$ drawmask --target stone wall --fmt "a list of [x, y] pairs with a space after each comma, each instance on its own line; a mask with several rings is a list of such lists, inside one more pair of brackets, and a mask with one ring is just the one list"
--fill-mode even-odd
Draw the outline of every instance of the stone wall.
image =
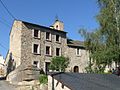
[[[6, 65], [8, 64], [10, 60], [10, 55], [11, 57], [11, 58], [14, 62], [16, 67], [15, 67], [16, 69], [10, 73], [7, 77], [7, 80], [13, 82], [20, 82], [24, 80], [27, 76], [26, 76], [27, 74], [25, 70], [24, 69], [28, 67], [33, 65], [33, 61], [38, 61], [39, 67], [36, 67], [40, 69], [43, 68], [44, 72], [46, 67], [45, 62], [50, 62], [52, 57], [55, 56], [56, 56], [56, 48], [60, 48], [61, 50], [61, 55], [64, 55], [66, 50], [66, 45], [65, 47], [66, 41], [66, 33], [62, 31], [59, 31], [52, 29], [40, 26], [33, 24], [28, 23], [21, 21], [17, 21], [15, 20], [13, 24], [12, 31], [11, 29], [10, 36], [10, 48], [6, 57]], [[36, 43], [40, 45], [39, 54], [37, 54], [33, 53], [33, 44], [37, 44]], [[35, 29], [40, 31], [40, 38], [37, 38], [33, 37], [33, 30]], [[51, 56], [46, 56], [45, 52], [46, 48], [46, 46], [51, 46]], [[46, 40], [46, 32], [50, 32], [51, 34], [51, 41]], [[56, 35], [59, 35], [61, 39], [60, 38], [61, 42], [60, 43], [56, 42]], [[34, 71], [35, 70], [31, 70], [32, 74]], [[13, 67], [11, 66], [7, 67], [9, 68]], [[33, 79], [37, 79], [33, 77], [34, 78], [30, 77]], [[36, 73], [38, 73], [37, 71]]]
[[68, 46], [67, 51], [67, 57], [69, 57], [70, 63], [67, 69], [67, 71], [73, 72], [74, 71], [74, 67], [77, 66], [79, 67], [79, 72], [83, 73], [84, 71], [85, 73], [85, 68], [88, 64], [89, 56], [88, 58], [88, 53], [85, 49], [81, 48], [80, 47], [80, 51], [81, 55], [76, 55], [76, 49], [79, 47], [72, 47]]
[[8, 58], [11, 52], [12, 53], [12, 57], [16, 63], [16, 67], [18, 67], [21, 63], [21, 36], [22, 22], [21, 21], [17, 21], [15, 20], [13, 24], [12, 29], [10, 33], [10, 48], [8, 54]]
[[[38, 68], [45, 68], [45, 62], [50, 62], [50, 60], [53, 56], [57, 56], [55, 54], [56, 49], [55, 51], [56, 47], [61, 48], [61, 55], [64, 55], [65, 54], [66, 46], [65, 47], [66, 41], [66, 33], [56, 31], [47, 29], [40, 27], [36, 27], [33, 25], [23, 24], [23, 27], [21, 33], [22, 33], [21, 38], [21, 64], [22, 62], [25, 63], [26, 61], [26, 64], [32, 64], [34, 60], [35, 61], [39, 61], [39, 65], [40, 67]], [[32, 45], [35, 44], [39, 44], [40, 46], [40, 54], [36, 54], [32, 53], [32, 47], [33, 49]], [[33, 32], [34, 29], [39, 30], [40, 30], [40, 38], [35, 38], [32, 36]], [[51, 48], [51, 54], [53, 55], [49, 56], [46, 56], [45, 54], [45, 50], [46, 46], [50, 46]], [[46, 32], [50, 32], [51, 34], [51, 41], [47, 41], [45, 37]], [[60, 36], [61, 38], [61, 43], [57, 43], [55, 42], [55, 38], [56, 34]]]
[[[81, 56], [77, 56], [76, 53], [76, 49], [75, 47], [71, 47], [67, 46], [67, 42], [66, 33], [62, 31], [58, 31], [53, 29], [43, 27], [28, 23], [27, 23], [20, 21], [15, 21], [12, 28], [10, 35], [10, 49], [7, 56], [7, 61], [9, 61], [9, 54], [12, 53], [12, 57], [15, 61], [16, 65], [17, 68], [20, 64], [25, 63], [27, 64], [25, 65], [32, 65], [34, 60], [39, 62], [39, 68], [43, 68], [45, 71], [45, 62], [50, 62], [51, 58], [55, 56], [56, 56], [56, 48], [60, 48], [61, 55], [68, 57], [69, 57], [70, 61], [69, 67], [68, 71], [73, 71], [74, 66], [78, 66], [79, 68], [79, 72], [83, 72], [88, 60], [88, 54], [85, 49], [81, 49]], [[35, 54], [32, 52], [33, 44], [38, 44], [40, 45], [40, 49], [39, 54]], [[46, 46], [50, 46], [51, 48], [51, 56], [46, 56], [45, 54], [45, 50]], [[35, 29], [40, 31], [40, 38], [34, 38], [33, 35], [33, 30]], [[47, 41], [46, 38], [46, 32], [50, 32], [51, 34], [51, 41]], [[61, 42], [59, 43], [55, 41], [56, 35], [59, 35], [61, 38]]]
[[[79, 72], [84, 72], [84, 68], [86, 67], [88, 59], [88, 54], [85, 49], [81, 49], [81, 56], [76, 56], [76, 49], [75, 47], [71, 47], [67, 46], [67, 41], [66, 32], [62, 31], [59, 30], [59, 31], [42, 26], [37, 25], [21, 21], [14, 21], [12, 29], [10, 35], [10, 49], [7, 55], [6, 62], [7, 60], [6, 64], [9, 60], [9, 54], [12, 53], [12, 58], [15, 62], [16, 63], [16, 67], [15, 71], [11, 72], [8, 77], [10, 82], [11, 81], [14, 80], [14, 82], [17, 78], [15, 77], [21, 77], [20, 75], [24, 73], [24, 67], [30, 66], [33, 65], [33, 61], [38, 61], [39, 67], [37, 68], [41, 69], [42, 67], [45, 72], [46, 64], [44, 63], [49, 62], [50, 62], [52, 57], [56, 56], [56, 48], [60, 48], [60, 55], [62, 55], [68, 57], [70, 59], [70, 63], [68, 69], [68, 71], [73, 71], [74, 66], [78, 66], [79, 68]], [[38, 44], [40, 45], [39, 54], [37, 54], [33, 53], [33, 44]], [[33, 37], [33, 33], [34, 29], [40, 31], [40, 38], [37, 38]], [[46, 46], [50, 46], [51, 48], [51, 54], [50, 56], [46, 55]], [[50, 32], [51, 34], [51, 40], [46, 40], [46, 32]], [[59, 35], [60, 37], [60, 42], [56, 42], [56, 35]], [[22, 78], [17, 81], [21, 81], [23, 80]], [[23, 68], [20, 69], [19, 67], [22, 67], [23, 64]], [[21, 70], [21, 74], [20, 72]], [[23, 76], [25, 76], [24, 74]]]

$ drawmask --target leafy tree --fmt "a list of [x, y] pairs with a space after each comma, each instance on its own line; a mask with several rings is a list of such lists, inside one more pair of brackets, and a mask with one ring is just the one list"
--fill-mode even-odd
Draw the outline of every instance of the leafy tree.
[[63, 56], [56, 56], [54, 57], [53, 57], [51, 61], [49, 69], [50, 68], [52, 70], [60, 71], [61, 72], [65, 71], [65, 67], [66, 69], [69, 63], [69, 59]]
[[113, 61], [118, 62], [119, 64], [120, 60], [120, 51], [119, 53], [120, 49], [119, 51], [120, 47], [120, 29], [119, 31], [120, 25], [120, 0], [98, 0], [99, 4], [99, 5], [101, 9], [100, 13], [97, 18], [99, 22], [101, 27], [100, 32], [101, 30], [102, 35], [104, 35], [106, 39], [106, 41], [105, 41], [107, 49], [111, 52], [108, 53], [114, 52], [112, 54], [112, 57], [109, 55]]
[[79, 32], [85, 39], [85, 45], [87, 50], [89, 51], [90, 55], [90, 62], [87, 68], [86, 68], [89, 73], [93, 72], [102, 73], [104, 72], [105, 68], [107, 65], [111, 65], [114, 61], [116, 64], [117, 65], [119, 65], [120, 61], [120, 29], [119, 31], [120, 25], [120, 0], [98, 0], [99, 8], [100, 8], [100, 12], [96, 17], [100, 25], [100, 27], [95, 31], [90, 33], [83, 29], [82, 28]]

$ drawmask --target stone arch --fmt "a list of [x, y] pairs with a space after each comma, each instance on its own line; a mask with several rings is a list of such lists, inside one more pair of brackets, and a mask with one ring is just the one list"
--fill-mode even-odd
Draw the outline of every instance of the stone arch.
[[74, 72], [79, 72], [79, 67], [78, 66], [74, 66]]

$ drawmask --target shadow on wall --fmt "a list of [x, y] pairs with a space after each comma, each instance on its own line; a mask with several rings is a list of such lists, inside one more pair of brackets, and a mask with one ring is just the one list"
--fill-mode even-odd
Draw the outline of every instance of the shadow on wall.
[[7, 75], [12, 71], [14, 70], [16, 65], [14, 59], [12, 57], [12, 53], [10, 53], [9, 58], [9, 60], [7, 64]]

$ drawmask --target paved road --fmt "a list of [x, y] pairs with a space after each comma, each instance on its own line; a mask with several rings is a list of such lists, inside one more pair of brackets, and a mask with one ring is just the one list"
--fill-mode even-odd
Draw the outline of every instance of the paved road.
[[0, 80], [0, 90], [15, 90], [16, 87], [8, 83], [8, 82], [4, 80]]

